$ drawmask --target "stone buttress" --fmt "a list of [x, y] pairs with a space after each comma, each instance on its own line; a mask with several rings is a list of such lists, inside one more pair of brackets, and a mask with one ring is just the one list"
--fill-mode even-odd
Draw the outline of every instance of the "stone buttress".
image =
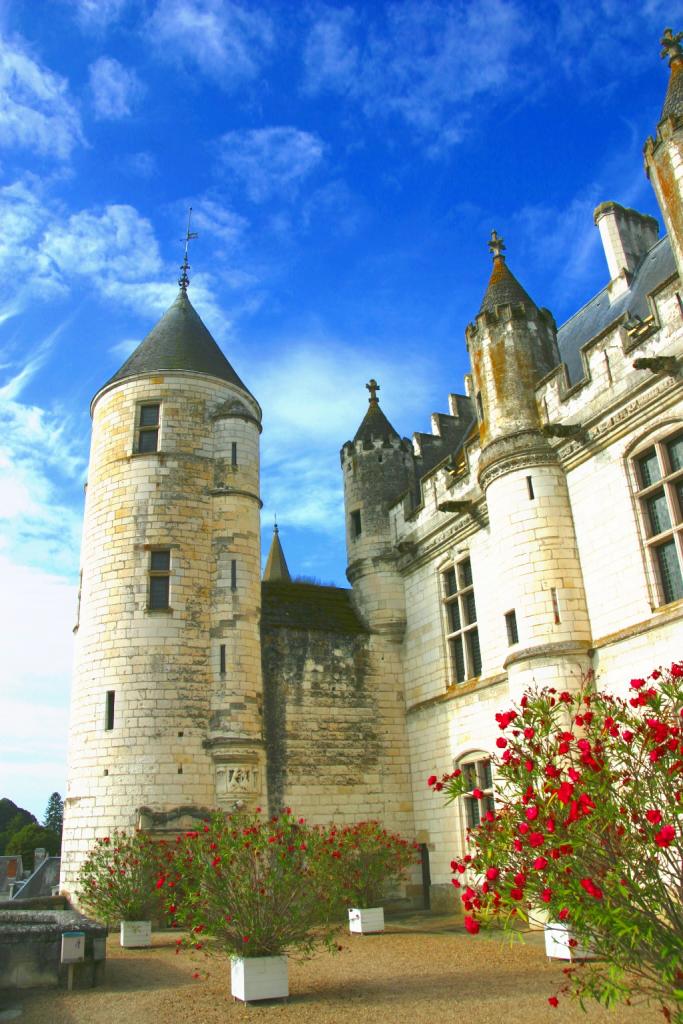
[[265, 776], [261, 718], [259, 468], [260, 407], [223, 355], [192, 306], [181, 279], [181, 291], [173, 305], [118, 372], [97, 393], [91, 406], [93, 425], [82, 544], [81, 593], [71, 711], [69, 761], [62, 862], [62, 887], [73, 895], [79, 866], [95, 840], [116, 828], [145, 828], [161, 835], [191, 825], [211, 808], [264, 802]]
[[535, 394], [536, 383], [558, 363], [555, 322], [549, 312], [538, 308], [506, 266], [502, 240], [493, 232], [490, 247], [493, 253], [493, 267], [489, 285], [476, 320], [465, 331], [471, 363], [481, 446], [478, 477], [487, 502], [491, 533], [499, 565], [495, 598], [499, 615], [518, 631], [519, 647], [505, 661], [512, 698], [518, 698], [530, 684], [575, 686], [589, 667], [590, 629], [572, 514], [564, 471], [544, 434]]

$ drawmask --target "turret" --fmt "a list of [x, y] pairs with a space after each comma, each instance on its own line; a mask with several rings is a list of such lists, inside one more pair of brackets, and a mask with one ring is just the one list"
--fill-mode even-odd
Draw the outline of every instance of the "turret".
[[177, 299], [128, 360], [95, 395], [91, 406], [93, 424], [82, 546], [82, 585], [71, 712], [68, 786], [65, 808], [62, 885], [72, 893], [79, 865], [96, 838], [115, 828], [144, 827], [156, 832], [181, 828], [211, 807], [263, 803], [265, 780], [261, 721], [259, 467], [260, 407], [216, 344], [187, 297], [187, 260]]
[[675, 34], [667, 27], [661, 41], [663, 58], [668, 58], [670, 77], [664, 105], [654, 138], [648, 138], [644, 147], [645, 168], [655, 193], [666, 226], [679, 275], [683, 280], [683, 50], [681, 46], [682, 33]]
[[284, 553], [279, 537], [279, 530], [276, 522], [273, 529], [273, 535], [270, 549], [263, 575], [263, 581], [268, 582], [275, 581], [290, 582], [291, 579]]
[[589, 666], [590, 626], [565, 474], [543, 431], [535, 393], [537, 382], [559, 362], [553, 317], [547, 310], [539, 309], [506, 265], [502, 241], [494, 231], [489, 246], [493, 255], [493, 271], [476, 321], [467, 328], [467, 342], [471, 360], [481, 443], [478, 478], [486, 497], [497, 575], [495, 597], [501, 632], [506, 626], [511, 649], [505, 664], [512, 696], [516, 698], [532, 683], [567, 686], [578, 683]]
[[414, 477], [412, 447], [408, 441], [402, 440], [381, 409], [377, 395], [380, 387], [373, 378], [366, 386], [370, 393], [367, 412], [352, 441], [345, 442], [340, 454], [343, 473], [348, 563], [347, 576], [352, 585], [360, 612], [373, 630], [386, 633], [397, 639], [402, 636], [405, 625], [405, 609], [402, 582], [396, 571], [397, 554], [390, 529], [388, 509], [404, 492], [412, 489]]

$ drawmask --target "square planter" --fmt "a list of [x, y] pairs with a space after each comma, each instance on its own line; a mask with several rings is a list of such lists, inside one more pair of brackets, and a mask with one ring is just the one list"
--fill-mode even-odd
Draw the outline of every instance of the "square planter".
[[120, 945], [125, 948], [143, 948], [151, 946], [151, 921], [122, 921], [120, 927]]
[[374, 934], [384, 932], [385, 928], [384, 919], [384, 911], [383, 907], [361, 909], [355, 908], [350, 908], [348, 912], [349, 920], [349, 929], [351, 933], [366, 934]]
[[572, 961], [594, 959], [591, 948], [580, 945], [570, 946], [570, 940], [573, 936], [569, 927], [560, 922], [553, 922], [545, 925], [545, 944], [546, 954], [548, 958]]
[[231, 958], [231, 991], [234, 998], [247, 1002], [269, 999], [287, 998], [289, 994], [288, 979], [288, 962], [286, 956], [242, 958], [235, 956]]

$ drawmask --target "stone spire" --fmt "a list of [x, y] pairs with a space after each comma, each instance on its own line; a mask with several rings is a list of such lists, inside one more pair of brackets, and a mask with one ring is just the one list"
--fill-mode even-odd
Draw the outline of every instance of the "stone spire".
[[660, 121], [665, 120], [670, 117], [679, 118], [683, 115], [683, 50], [681, 43], [683, 32], [674, 34], [671, 28], [666, 28], [661, 39], [661, 57], [668, 60], [671, 71], [668, 88]]
[[511, 305], [522, 303], [535, 306], [531, 298], [508, 268], [503, 252], [506, 248], [502, 238], [493, 229], [488, 245], [493, 258], [493, 267], [486, 291], [480, 309], [480, 314], [486, 311], [494, 313], [496, 306]]
[[393, 440], [400, 440], [400, 436], [393, 427], [380, 408], [377, 392], [381, 387], [373, 377], [365, 386], [370, 393], [369, 406], [365, 416], [354, 437], [354, 442], [361, 440], [367, 447], [378, 441], [384, 444], [388, 444]]
[[291, 579], [282, 546], [279, 537], [279, 530], [276, 522], [274, 526], [272, 542], [263, 576], [263, 582], [280, 581], [290, 582]]

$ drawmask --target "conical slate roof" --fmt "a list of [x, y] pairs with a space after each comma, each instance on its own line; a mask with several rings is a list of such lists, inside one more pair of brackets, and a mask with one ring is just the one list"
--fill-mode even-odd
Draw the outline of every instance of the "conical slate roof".
[[388, 420], [380, 408], [378, 399], [374, 395], [370, 400], [367, 412], [354, 437], [354, 442], [360, 440], [371, 445], [372, 441], [380, 441], [385, 444], [392, 440], [400, 440], [400, 436]]
[[246, 393], [251, 394], [232, 367], [193, 307], [185, 291], [182, 287], [176, 300], [123, 365], [110, 379], [105, 386], [133, 376], [165, 370], [187, 370], [213, 376], [235, 385]]
[[499, 253], [494, 258], [492, 273], [480, 309], [480, 314], [486, 311], [494, 312], [496, 306], [522, 303], [534, 306], [535, 304], [523, 287], [509, 269], [503, 255]]
[[671, 73], [664, 105], [660, 121], [662, 121], [670, 117], [679, 118], [683, 116], [683, 58], [679, 57], [673, 57], [671, 64]]
[[279, 539], [279, 533], [277, 525], [275, 525], [271, 546], [263, 576], [263, 581], [290, 581], [290, 575], [281, 543]]

